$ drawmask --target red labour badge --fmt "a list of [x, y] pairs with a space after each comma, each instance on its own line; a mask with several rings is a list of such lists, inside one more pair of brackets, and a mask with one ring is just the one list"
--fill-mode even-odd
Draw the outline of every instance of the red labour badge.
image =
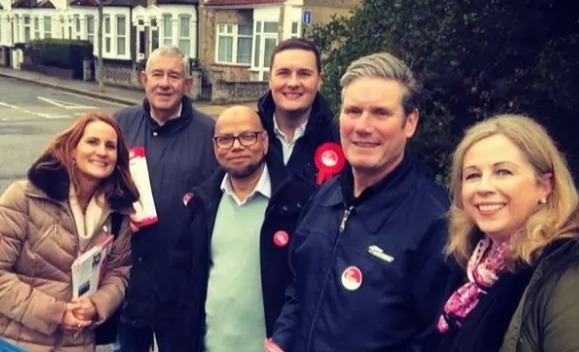
[[275, 245], [279, 247], [284, 247], [288, 244], [289, 240], [289, 236], [287, 232], [282, 230], [275, 232], [273, 239]]
[[319, 185], [328, 180], [341, 171], [345, 165], [345, 156], [340, 145], [333, 143], [324, 143], [318, 147], [315, 153], [314, 161], [318, 171], [316, 182]]

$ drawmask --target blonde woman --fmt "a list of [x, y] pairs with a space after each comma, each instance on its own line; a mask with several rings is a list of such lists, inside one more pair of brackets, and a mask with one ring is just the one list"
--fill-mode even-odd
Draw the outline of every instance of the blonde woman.
[[453, 256], [464, 271], [464, 279], [445, 304], [437, 326], [445, 341], [440, 351], [481, 352], [550, 352], [579, 351], [579, 335], [576, 328], [579, 315], [579, 225], [577, 191], [564, 159], [544, 129], [531, 119], [522, 116], [500, 115], [478, 123], [469, 129], [455, 151], [451, 181], [452, 203], [450, 213], [450, 235], [446, 253]]

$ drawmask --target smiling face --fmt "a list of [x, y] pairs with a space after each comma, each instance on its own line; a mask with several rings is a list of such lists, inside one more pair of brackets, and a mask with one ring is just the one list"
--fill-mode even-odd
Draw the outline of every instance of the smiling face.
[[231, 178], [238, 178], [240, 179], [250, 177], [263, 165], [268, 148], [268, 141], [267, 134], [263, 129], [258, 115], [253, 110], [248, 107], [234, 107], [226, 110], [221, 114], [217, 120], [215, 127], [214, 150], [216, 158], [219, 164], [227, 171]]
[[191, 79], [185, 75], [183, 59], [178, 55], [156, 55], [150, 57], [147, 66], [146, 72], [141, 72], [141, 80], [145, 88], [147, 100], [151, 107], [151, 109], [157, 117], [160, 116], [176, 114], [179, 109], [182, 98], [191, 86]]
[[81, 138], [74, 150], [73, 157], [78, 171], [78, 177], [80, 184], [86, 186], [82, 188], [90, 188], [97, 184], [104, 179], [111, 175], [116, 165], [117, 159], [117, 134], [112, 126], [102, 121], [93, 121], [86, 125]]
[[418, 120], [418, 114], [417, 110], [406, 116], [402, 105], [403, 92], [401, 83], [393, 80], [371, 77], [362, 77], [354, 80], [345, 88], [340, 119], [340, 130], [342, 145], [346, 158], [352, 167], [355, 178], [366, 178], [378, 181], [395, 168], [402, 160], [407, 140], [414, 134]]
[[526, 220], [537, 208], [541, 200], [546, 199], [550, 193], [552, 188], [550, 178], [543, 180], [538, 180], [534, 169], [517, 146], [509, 139], [503, 135], [498, 134], [483, 139], [472, 145], [466, 152], [463, 159], [461, 196], [464, 209], [466, 214], [476, 225], [483, 232], [495, 240], [502, 241], [508, 240], [511, 235], [522, 228]]
[[293, 114], [306, 111], [311, 108], [316, 95], [321, 83], [320, 73], [317, 68], [316, 57], [314, 53], [310, 51], [299, 49], [287, 49], [276, 54], [271, 68], [269, 84], [273, 99], [276, 105], [276, 109]]

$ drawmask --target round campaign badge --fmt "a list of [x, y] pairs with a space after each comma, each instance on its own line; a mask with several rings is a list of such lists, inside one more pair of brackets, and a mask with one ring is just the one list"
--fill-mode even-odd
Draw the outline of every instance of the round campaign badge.
[[346, 268], [342, 274], [341, 278], [341, 282], [344, 287], [348, 290], [352, 291], [356, 290], [361, 286], [363, 277], [361, 270], [355, 266], [351, 266]]
[[274, 244], [279, 247], [284, 247], [288, 244], [289, 240], [289, 236], [287, 232], [282, 230], [275, 232], [274, 236], [273, 237]]
[[193, 197], [193, 193], [189, 192], [190, 193], [186, 193], [183, 198], [183, 203], [186, 207], [187, 206], [189, 202]]

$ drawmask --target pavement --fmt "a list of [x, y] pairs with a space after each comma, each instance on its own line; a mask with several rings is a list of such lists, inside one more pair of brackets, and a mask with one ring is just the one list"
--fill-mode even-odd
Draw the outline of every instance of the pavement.
[[[10, 78], [72, 93], [112, 102], [125, 105], [134, 105], [142, 103], [144, 96], [144, 90], [141, 90], [105, 85], [101, 92], [96, 82], [90, 82], [52, 77], [34, 72], [18, 70], [4, 67], [0, 67], [0, 77], [5, 77]], [[217, 116], [225, 109], [236, 104], [219, 105], [206, 102], [193, 102], [195, 108], [213, 117]], [[255, 108], [257, 103], [242, 103]]]

